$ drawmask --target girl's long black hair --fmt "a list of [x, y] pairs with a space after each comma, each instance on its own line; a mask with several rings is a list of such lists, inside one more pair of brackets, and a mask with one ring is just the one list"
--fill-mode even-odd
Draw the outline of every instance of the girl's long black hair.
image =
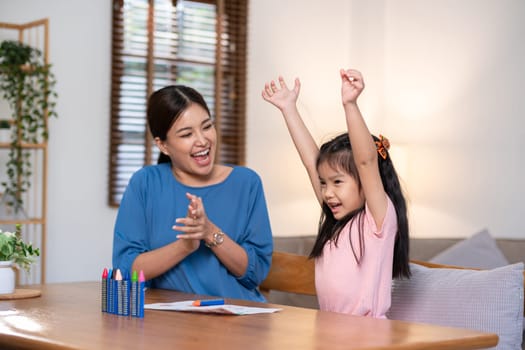
[[[387, 150], [387, 159], [378, 156], [379, 171], [385, 192], [393, 203], [396, 212], [398, 228], [395, 239], [392, 278], [410, 278], [409, 257], [409, 229], [406, 200], [403, 195], [399, 179]], [[354, 247], [351, 238], [350, 242], [357, 264], [359, 264], [365, 251], [363, 232], [364, 206], [348, 214], [340, 220], [336, 220], [327, 204], [323, 202], [316, 241], [309, 256], [315, 258], [322, 255], [324, 246], [331, 241], [337, 244], [341, 230], [350, 220], [352, 225], [358, 225], [359, 239], [359, 247]], [[361, 188], [358, 172], [354, 160], [348, 133], [343, 133], [322, 145], [317, 159], [317, 169], [321, 163], [327, 162], [330, 166], [343, 170], [353, 177]], [[372, 135], [373, 141], [380, 141], [376, 136]]]

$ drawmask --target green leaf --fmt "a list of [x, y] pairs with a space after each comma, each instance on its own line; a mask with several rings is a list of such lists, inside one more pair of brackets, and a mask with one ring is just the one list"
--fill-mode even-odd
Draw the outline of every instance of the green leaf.
[[[14, 122], [13, 126], [7, 122], [8, 127], [11, 131], [11, 151], [6, 162], [5, 173], [8, 177], [7, 181], [2, 182], [4, 193], [11, 194], [14, 199], [13, 204], [19, 209], [23, 203], [21, 194], [27, 191], [30, 185], [31, 167], [31, 159], [29, 153], [23, 153], [21, 147], [21, 143], [37, 143], [47, 140], [48, 136], [46, 118], [58, 116], [55, 110], [58, 95], [54, 89], [56, 81], [50, 65], [44, 63], [42, 53], [37, 49], [17, 41], [5, 40], [0, 43], [0, 92], [12, 112], [11, 117]], [[31, 69], [21, 69], [22, 65], [31, 67]]]

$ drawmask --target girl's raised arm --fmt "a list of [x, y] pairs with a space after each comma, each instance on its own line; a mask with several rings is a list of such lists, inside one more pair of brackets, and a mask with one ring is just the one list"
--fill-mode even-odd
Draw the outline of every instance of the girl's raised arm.
[[360, 72], [351, 69], [345, 70], [341, 69], [340, 74], [342, 82], [341, 93], [352, 150], [357, 169], [368, 207], [374, 219], [378, 230], [382, 227], [383, 220], [385, 216], [387, 207], [387, 198], [384, 189], [379, 171], [376, 146], [366, 124], [357, 104], [357, 99], [364, 88], [364, 83], [363, 78]]
[[281, 76], [279, 76], [279, 87], [273, 80], [269, 83], [266, 83], [262, 93], [263, 99], [277, 107], [283, 115], [289, 132], [292, 139], [310, 179], [313, 189], [321, 206], [322, 202], [320, 183], [316, 167], [316, 163], [319, 150], [317, 145], [302, 119], [297, 108], [296, 103], [300, 90], [300, 81], [296, 77], [293, 89], [289, 89]]

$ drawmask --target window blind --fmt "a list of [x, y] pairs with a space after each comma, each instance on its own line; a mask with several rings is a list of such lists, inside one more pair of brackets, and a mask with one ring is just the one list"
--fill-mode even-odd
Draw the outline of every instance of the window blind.
[[245, 160], [246, 63], [247, 49], [246, 39], [248, 5], [246, 0], [113, 0], [111, 112], [109, 172], [109, 206], [118, 206], [123, 193], [132, 174], [144, 165], [156, 163], [158, 152], [147, 127], [146, 117], [147, 99], [152, 92], [167, 85], [182, 84], [190, 86], [202, 93], [216, 122], [219, 141], [218, 162], [242, 165]]

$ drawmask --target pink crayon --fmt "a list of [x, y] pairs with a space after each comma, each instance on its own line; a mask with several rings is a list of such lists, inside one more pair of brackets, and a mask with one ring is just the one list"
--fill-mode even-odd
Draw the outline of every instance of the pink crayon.
[[139, 279], [138, 283], [139, 285], [138, 292], [138, 296], [137, 300], [138, 304], [138, 317], [142, 318], [143, 316], [144, 318], [144, 296], [145, 282], [145, 278], [144, 274], [142, 270], [140, 270], [139, 275]]

